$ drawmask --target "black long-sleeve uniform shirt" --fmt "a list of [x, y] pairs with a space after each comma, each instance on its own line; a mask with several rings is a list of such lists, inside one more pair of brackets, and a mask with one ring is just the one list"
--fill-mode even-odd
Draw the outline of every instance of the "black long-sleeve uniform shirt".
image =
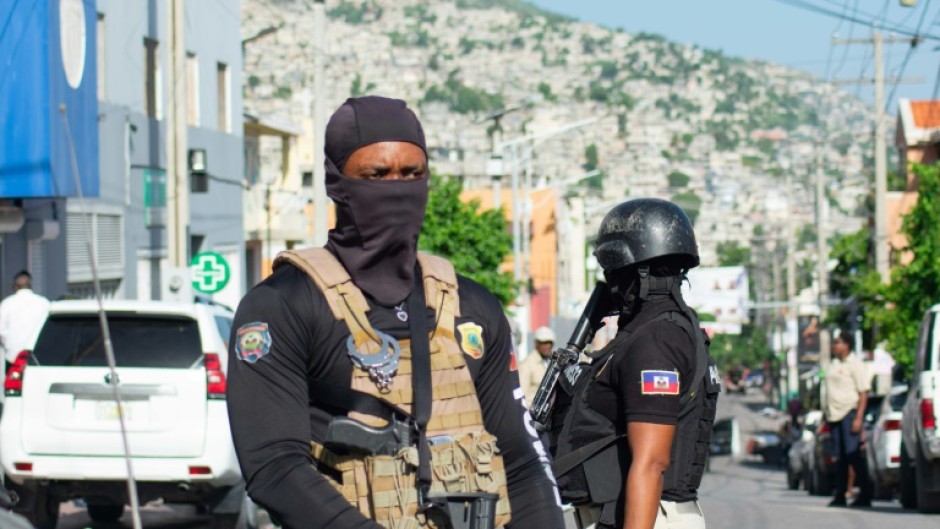
[[[230, 341], [227, 396], [231, 428], [239, 461], [251, 498], [274, 514], [287, 529], [376, 529], [381, 526], [359, 514], [316, 470], [310, 451], [310, 440], [322, 441], [329, 419], [341, 411], [317, 408], [308, 400], [308, 385], [323, 381], [338, 383], [351, 380], [353, 366], [346, 353], [345, 342], [350, 333], [345, 323], [335, 320], [324, 297], [309, 277], [295, 267], [284, 265], [248, 293], [238, 307]], [[510, 329], [498, 300], [481, 285], [458, 275], [461, 316], [455, 324], [473, 322], [483, 327], [484, 354], [478, 359], [464, 355], [480, 401], [485, 428], [494, 435], [505, 462], [512, 516], [509, 528], [564, 528], [557, 491], [540, 444], [524, 408], [512, 351]], [[399, 309], [382, 307], [370, 302], [369, 320], [372, 326], [400, 340], [409, 337], [408, 323], [399, 317]], [[434, 327], [433, 310], [427, 311], [429, 329]]]

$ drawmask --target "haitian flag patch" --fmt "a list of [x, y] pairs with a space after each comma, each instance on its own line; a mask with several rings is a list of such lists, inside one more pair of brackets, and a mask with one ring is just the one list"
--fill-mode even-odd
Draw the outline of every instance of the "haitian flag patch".
[[642, 388], [642, 394], [647, 395], [678, 395], [680, 386], [679, 383], [679, 375], [677, 371], [645, 370], [641, 372]]

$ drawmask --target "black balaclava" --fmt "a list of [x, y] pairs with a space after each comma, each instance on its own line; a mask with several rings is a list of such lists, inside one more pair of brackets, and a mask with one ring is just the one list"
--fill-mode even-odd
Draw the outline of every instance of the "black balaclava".
[[425, 215], [428, 196], [428, 179], [393, 181], [351, 179], [343, 175], [342, 170], [347, 160], [357, 149], [374, 143], [391, 141], [413, 143], [426, 152], [425, 137], [420, 122], [404, 101], [373, 96], [348, 99], [332, 116], [326, 128], [325, 140], [326, 190], [336, 206], [336, 227], [329, 232], [326, 248], [336, 255], [359, 288], [380, 305], [392, 306], [404, 301], [413, 287], [418, 238]]

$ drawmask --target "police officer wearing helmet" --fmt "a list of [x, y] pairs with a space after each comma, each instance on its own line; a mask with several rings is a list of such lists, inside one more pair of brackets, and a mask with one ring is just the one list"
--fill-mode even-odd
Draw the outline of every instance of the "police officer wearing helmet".
[[417, 251], [428, 199], [429, 183], [425, 138], [420, 122], [403, 101], [379, 97], [350, 98], [330, 117], [325, 136], [327, 192], [336, 205], [337, 220], [325, 247], [283, 252], [274, 262], [273, 273], [244, 297], [236, 312], [229, 349], [227, 404], [236, 451], [250, 497], [269, 511], [285, 529], [439, 529], [451, 526], [458, 529], [483, 518], [492, 527], [562, 529], [563, 519], [557, 493], [537, 434], [528, 426], [512, 353], [510, 327], [498, 300], [481, 285], [457, 273], [447, 260]]
[[634, 199], [618, 205], [604, 217], [597, 234], [595, 255], [605, 274], [614, 302], [619, 308], [618, 334], [606, 348], [594, 356], [605, 361], [587, 395], [588, 405], [609, 420], [618, 433], [625, 434], [629, 450], [621, 463], [625, 483], [616, 524], [606, 525], [601, 521], [599, 508], [579, 508], [580, 527], [623, 527], [627, 529], [678, 528], [700, 529], [706, 526], [696, 493], [704, 468], [719, 385], [696, 316], [683, 300], [679, 289], [687, 271], [700, 263], [692, 224], [683, 210], [671, 202], [657, 199]]

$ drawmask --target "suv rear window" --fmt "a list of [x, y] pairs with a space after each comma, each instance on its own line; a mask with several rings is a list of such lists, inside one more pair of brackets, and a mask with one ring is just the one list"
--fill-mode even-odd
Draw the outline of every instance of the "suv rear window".
[[[190, 318], [172, 316], [110, 313], [107, 318], [117, 366], [126, 367], [189, 368], [202, 359], [201, 342], [197, 322]], [[34, 357], [40, 366], [107, 366], [98, 315], [51, 315], [42, 328], [33, 351]]]

